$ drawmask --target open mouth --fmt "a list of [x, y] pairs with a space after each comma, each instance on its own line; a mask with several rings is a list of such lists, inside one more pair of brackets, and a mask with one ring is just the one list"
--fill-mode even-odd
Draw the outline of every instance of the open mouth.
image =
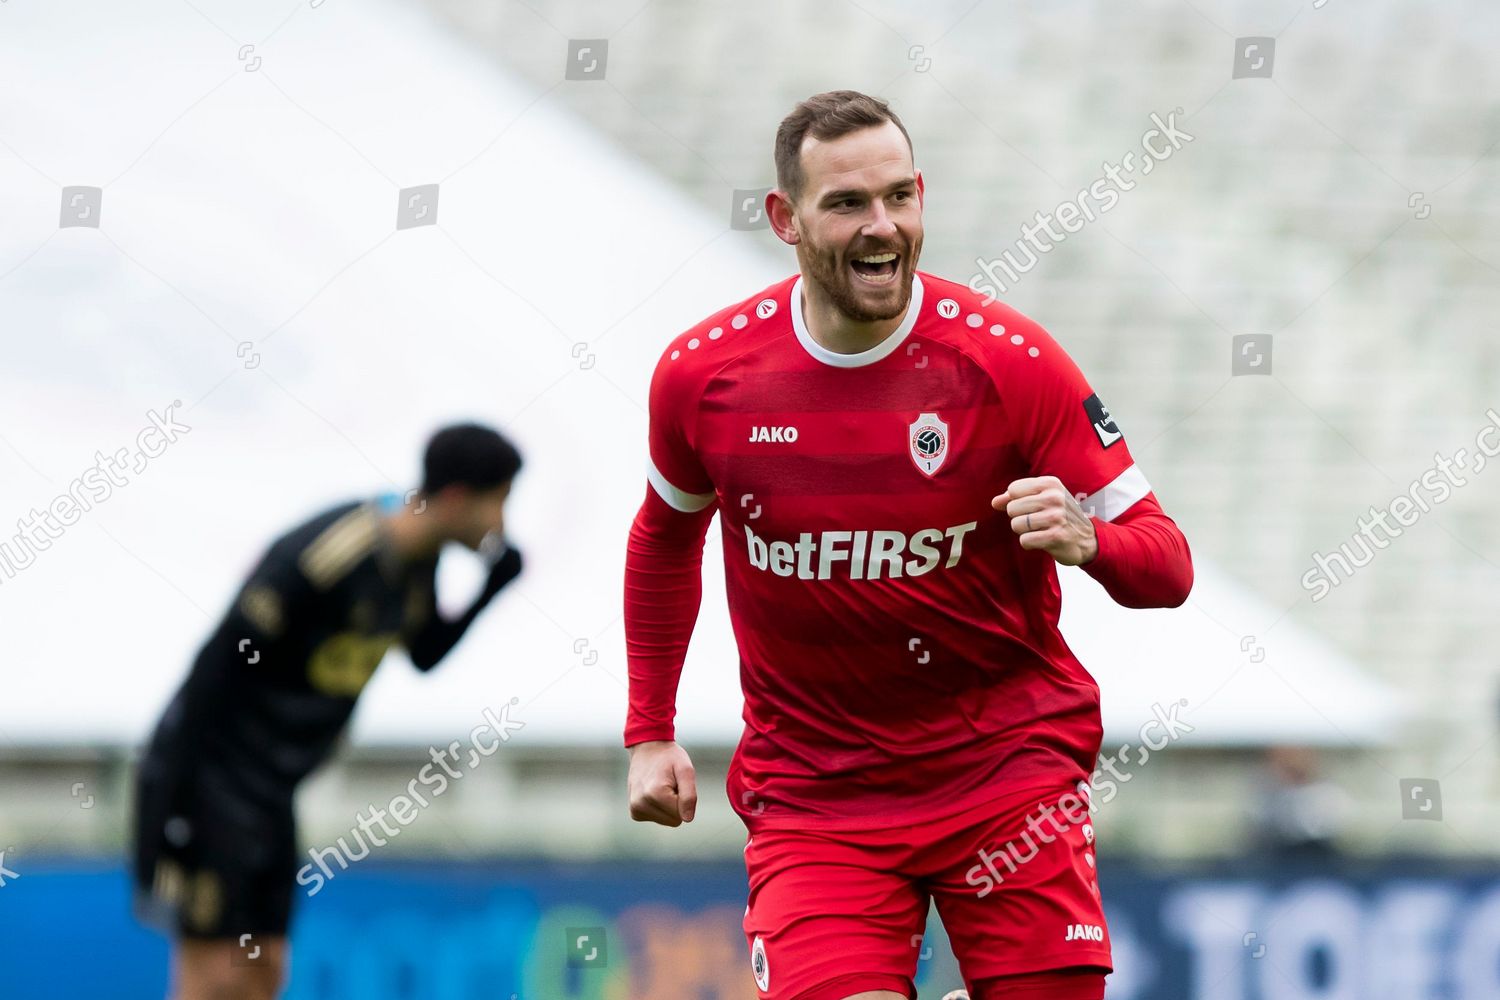
[[851, 269], [863, 282], [873, 285], [885, 285], [894, 281], [899, 271], [900, 255], [893, 252], [880, 253], [863, 255], [853, 258], [850, 263]]

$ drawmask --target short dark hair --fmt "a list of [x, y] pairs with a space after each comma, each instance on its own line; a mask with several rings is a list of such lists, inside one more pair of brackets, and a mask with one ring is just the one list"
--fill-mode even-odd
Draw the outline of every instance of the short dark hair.
[[777, 132], [774, 151], [777, 185], [794, 200], [800, 197], [804, 180], [800, 156], [802, 144], [808, 135], [820, 141], [831, 140], [864, 128], [878, 126], [888, 121], [895, 123], [912, 149], [910, 136], [899, 118], [886, 101], [853, 90], [838, 90], [818, 94], [801, 101], [782, 121]]
[[421, 491], [424, 495], [434, 495], [448, 485], [459, 484], [478, 490], [486, 490], [511, 482], [523, 463], [520, 454], [508, 440], [491, 428], [475, 423], [463, 423], [442, 428], [432, 435], [426, 447], [424, 457], [424, 475]]

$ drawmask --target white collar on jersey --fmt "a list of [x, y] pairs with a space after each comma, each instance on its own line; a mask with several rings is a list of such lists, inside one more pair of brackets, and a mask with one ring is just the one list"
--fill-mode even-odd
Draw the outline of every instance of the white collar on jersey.
[[804, 279], [799, 275], [791, 289], [788, 306], [795, 334], [799, 342], [812, 357], [831, 366], [847, 368], [860, 367], [879, 361], [896, 350], [914, 327], [923, 302], [923, 285], [919, 274], [914, 273], [910, 299], [906, 313], [900, 325], [880, 343], [862, 352], [847, 354], [830, 351], [816, 342], [807, 329], [802, 309], [801, 294]]

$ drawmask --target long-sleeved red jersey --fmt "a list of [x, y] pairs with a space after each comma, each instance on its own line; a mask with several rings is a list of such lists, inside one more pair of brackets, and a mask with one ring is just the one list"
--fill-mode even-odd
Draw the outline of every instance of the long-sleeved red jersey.
[[1007, 516], [989, 505], [1016, 478], [1055, 475], [1093, 517], [1100, 549], [1084, 568], [1121, 604], [1133, 607], [1177, 606], [1187, 598], [1193, 575], [1187, 541], [1157, 502], [1114, 421], [1070, 358], [1041, 327], [1000, 303], [986, 305], [964, 286], [918, 272], [905, 318], [897, 330], [873, 349], [852, 356], [830, 352], [812, 340], [802, 319], [800, 278], [794, 276], [714, 315], [675, 339], [659, 361], [651, 386], [649, 489], [630, 533], [625, 580], [625, 624], [631, 689], [624, 743], [673, 739], [677, 683], [701, 599], [701, 546], [715, 509], [721, 518], [729, 611], [739, 650], [745, 729], [728, 776], [731, 802], [750, 828], [846, 829], [896, 826], [952, 814], [1015, 789], [1054, 780], [1059, 788], [1089, 778], [1101, 740], [1098, 687], [1057, 632], [1060, 596], [1053, 557], [1022, 549]]

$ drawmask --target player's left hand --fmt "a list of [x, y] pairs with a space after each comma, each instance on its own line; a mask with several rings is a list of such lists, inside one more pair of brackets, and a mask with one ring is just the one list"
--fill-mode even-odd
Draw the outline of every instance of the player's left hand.
[[502, 549], [496, 550], [493, 554], [484, 589], [485, 594], [493, 596], [522, 572], [522, 557], [519, 549], [512, 545], [504, 544]]
[[1091, 519], [1057, 477], [1043, 476], [1015, 480], [1006, 491], [992, 499], [992, 508], [1010, 516], [1012, 530], [1019, 536], [1022, 549], [1047, 551], [1058, 563], [1065, 565], [1082, 565], [1092, 560], [1098, 552], [1097, 536]]

